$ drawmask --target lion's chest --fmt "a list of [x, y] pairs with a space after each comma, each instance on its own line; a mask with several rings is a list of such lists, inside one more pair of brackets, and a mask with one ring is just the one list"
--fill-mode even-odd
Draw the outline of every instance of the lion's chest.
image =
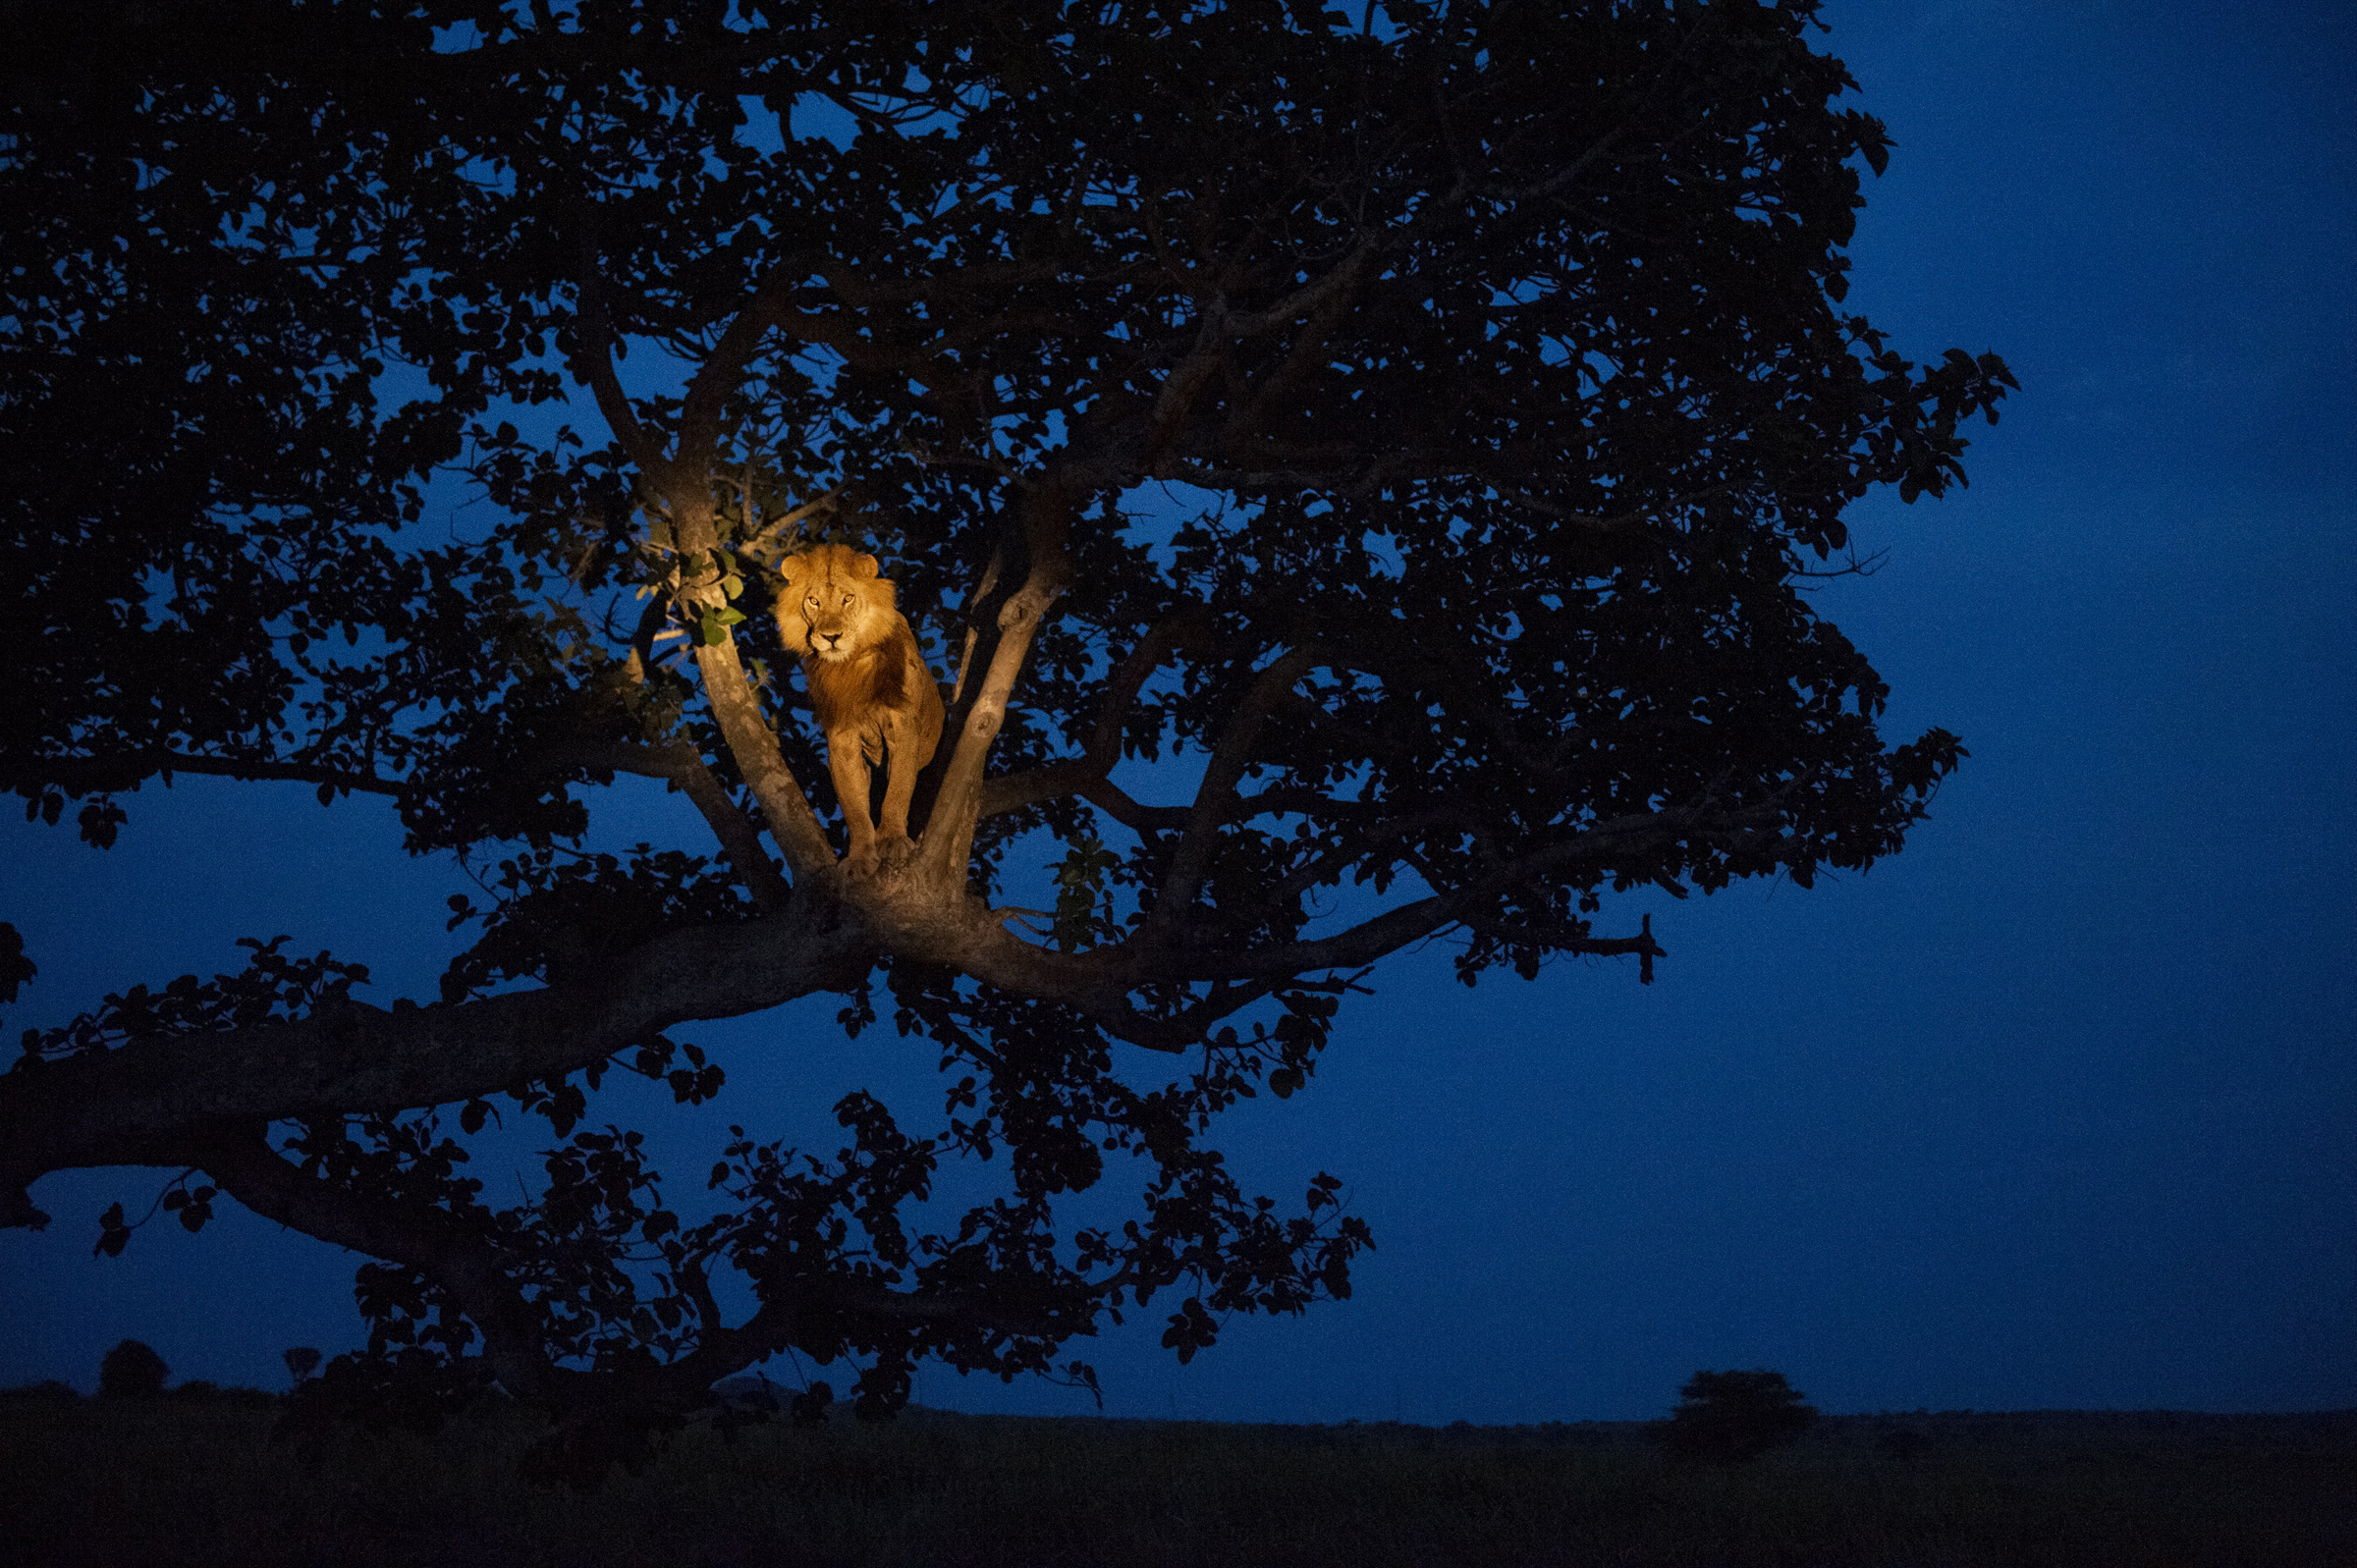
[[832, 742], [848, 731], [855, 734], [862, 751], [871, 761], [881, 759], [889, 720], [908, 705], [907, 663], [890, 644], [870, 648], [842, 661], [806, 660], [804, 670], [815, 718]]

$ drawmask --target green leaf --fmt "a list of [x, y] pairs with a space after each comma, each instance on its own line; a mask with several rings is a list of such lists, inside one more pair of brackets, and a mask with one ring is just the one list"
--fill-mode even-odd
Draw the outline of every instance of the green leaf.
[[730, 636], [728, 628], [743, 621], [745, 615], [732, 607], [704, 610], [696, 624], [694, 639], [698, 646], [716, 646], [728, 640]]

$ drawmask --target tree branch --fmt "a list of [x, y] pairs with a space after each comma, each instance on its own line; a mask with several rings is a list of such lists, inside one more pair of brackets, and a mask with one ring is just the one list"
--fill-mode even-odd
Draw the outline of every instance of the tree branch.
[[736, 315], [687, 385], [681, 411], [677, 458], [682, 470], [702, 473], [711, 467], [721, 433], [721, 420], [727, 398], [739, 389], [744, 370], [766, 334], [786, 311], [778, 288], [787, 274], [786, 266], [776, 269]]
[[673, 488], [674, 468], [655, 438], [640, 424], [619, 380], [612, 358], [614, 331], [605, 300], [594, 215], [584, 215], [580, 270], [577, 282], [579, 334], [572, 368], [577, 380], [590, 389], [601, 413], [631, 461], [653, 483], [666, 490]]
[[222, 1190], [257, 1215], [320, 1240], [386, 1261], [418, 1269], [451, 1293], [484, 1337], [485, 1354], [501, 1383], [517, 1398], [547, 1404], [560, 1399], [564, 1383], [584, 1377], [556, 1368], [544, 1355], [545, 1315], [524, 1296], [501, 1266], [497, 1250], [449, 1214], [423, 1203], [361, 1194], [310, 1175], [272, 1150], [259, 1129], [202, 1131], [187, 1140], [189, 1162], [203, 1168]]
[[[1233, 954], [1185, 948], [1143, 952], [1138, 959], [1141, 979], [1236, 980], [1340, 968], [1359, 968], [1399, 947], [1454, 924], [1465, 923], [1514, 886], [1577, 861], [1597, 859], [1618, 848], [1680, 836], [1738, 828], [1743, 813], [1729, 818], [1695, 810], [1674, 810], [1611, 819], [1509, 862], [1465, 888], [1431, 895], [1373, 917], [1332, 937]], [[1581, 942], [1636, 939], [1587, 939]]]
[[[717, 598], [714, 559], [719, 543], [712, 515], [708, 457], [713, 431], [696, 424], [683, 436], [683, 458], [690, 439], [703, 443], [705, 460], [675, 462], [662, 457], [637, 424], [616, 378], [605, 346], [611, 332], [596, 284], [594, 247], [584, 241], [583, 336], [595, 352], [585, 352], [576, 370], [591, 383], [601, 409], [633, 460], [660, 487], [671, 514], [674, 545], [680, 564], [675, 594], [692, 618], [704, 598]], [[707, 699], [740, 772], [762, 809], [796, 880], [804, 879], [834, 865], [836, 859], [807, 797], [786, 764], [740, 659], [732, 635], [696, 646], [695, 656]], [[761, 296], [740, 312], [695, 382], [703, 399], [698, 417], [711, 424], [726, 394], [718, 378], [706, 379], [715, 363], [732, 362], [739, 370], [766, 329]]]
[[301, 1020], [138, 1040], [112, 1051], [56, 1061], [25, 1062], [0, 1078], [0, 1225], [44, 1223], [23, 1189], [53, 1168], [123, 1162], [140, 1149], [216, 1124], [402, 1109], [449, 1103], [582, 1068], [678, 1022], [756, 1012], [819, 990], [846, 990], [873, 961], [874, 938], [855, 922], [822, 918], [818, 909], [799, 898], [783, 918], [673, 930], [598, 963], [589, 979], [433, 1008], [398, 1002], [391, 1012], [355, 1002], [321, 1008]]
[[1649, 913], [1642, 915], [1639, 935], [1625, 938], [1594, 938], [1565, 922], [1526, 919], [1511, 922], [1471, 919], [1463, 922], [1475, 931], [1507, 943], [1518, 942], [1585, 955], [1616, 956], [1634, 954], [1640, 957], [1640, 983], [1650, 985], [1654, 978], [1654, 959], [1669, 956], [1652, 936]]
[[603, 762], [622, 772], [665, 780], [679, 786], [703, 816], [722, 846], [723, 853], [765, 912], [781, 913], [791, 900], [791, 889], [763, 847], [750, 820], [737, 806], [695, 749], [679, 743], [659, 747], [618, 743], [586, 753], [589, 760]]
[[1260, 676], [1239, 704], [1217, 744], [1198, 790], [1183, 837], [1138, 938], [1149, 944], [1169, 938], [1190, 908], [1206, 872], [1216, 834], [1233, 799], [1260, 727], [1304, 674], [1329, 656], [1314, 642], [1288, 652]]
[[956, 734], [943, 737], [954, 745], [925, 832], [919, 862], [928, 881], [959, 887], [963, 885], [982, 798], [983, 773], [990, 747], [1001, 727], [1031, 641], [1071, 575], [1067, 541], [1070, 517], [1080, 499], [1071, 479], [1050, 476], [1023, 493], [1020, 503], [1028, 568], [1024, 582], [1001, 607], [987, 668], [969, 693], [966, 688], [970, 676], [961, 670], [959, 698], [962, 713]]
[[[707, 698], [740, 770], [752, 790], [797, 883], [832, 867], [837, 861], [807, 796], [785, 762], [774, 731], [764, 718], [732, 637], [724, 636], [717, 642], [697, 646], [695, 656]], [[701, 531], [709, 533], [708, 519]]]
[[122, 788], [153, 775], [168, 781], [176, 773], [255, 781], [281, 780], [330, 785], [340, 790], [398, 796], [407, 785], [372, 774], [310, 763], [265, 759], [245, 760], [173, 752], [154, 751], [86, 758], [34, 758], [0, 763], [0, 788], [26, 784], [53, 783], [74, 790]]
[[1453, 826], [1478, 839], [1484, 836], [1479, 820], [1463, 809], [1453, 805], [1439, 805], [1360, 826], [1343, 842], [1291, 873], [1268, 894], [1271, 904], [1289, 905], [1310, 889], [1321, 884], [1369, 851], [1382, 840], [1402, 837], [1427, 829]]
[[[1156, 624], [1109, 676], [1099, 702], [1095, 727], [1082, 758], [986, 782], [978, 814], [987, 817], [1066, 794], [1081, 793], [1098, 802], [1089, 785], [1104, 781], [1122, 756], [1121, 742], [1124, 722], [1146, 680], [1172, 653], [1202, 636], [1206, 620], [1201, 610], [1189, 608]], [[1116, 787], [1105, 784], [1106, 808], [1118, 820], [1134, 827], [1131, 817], [1152, 812]], [[1184, 822], [1184, 811], [1174, 811], [1171, 827]]]

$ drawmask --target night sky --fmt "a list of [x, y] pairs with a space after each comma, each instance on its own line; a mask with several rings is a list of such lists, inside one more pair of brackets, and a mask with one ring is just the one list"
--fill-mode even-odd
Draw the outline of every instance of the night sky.
[[[1295, 1206], [1309, 1175], [1330, 1168], [1377, 1234], [1350, 1300], [1292, 1320], [1237, 1320], [1188, 1368], [1156, 1344], [1172, 1300], [1067, 1351], [1098, 1365], [1110, 1414], [1232, 1420], [1501, 1422], [1659, 1416], [1697, 1368], [1773, 1367], [1826, 1410], [2077, 1408], [2292, 1410], [2357, 1406], [2357, 691], [2356, 311], [2357, 9], [2344, 4], [1841, 3], [1829, 39], [1897, 141], [1888, 176], [1869, 183], [1850, 299], [1918, 359], [1951, 347], [2005, 354], [2023, 388], [1966, 457], [1971, 489], [1910, 508], [1878, 496], [1851, 515], [1880, 571], [1825, 584], [1819, 599], [1893, 685], [1888, 738], [1945, 725], [1972, 750], [1902, 855], [1866, 876], [1624, 904], [1615, 930], [1648, 907], [1671, 956], [1648, 989], [1628, 964], [1561, 960], [1534, 983], [1453, 984], [1443, 946], [1391, 960], [1343, 1020], [1307, 1092], [1239, 1108], [1214, 1135], [1248, 1185]], [[5, 1016], [8, 1029], [56, 1023], [112, 990], [240, 967], [235, 937], [277, 935], [373, 965], [372, 1002], [426, 996], [451, 951], [441, 899], [466, 886], [449, 861], [408, 861], [382, 802], [315, 806], [306, 788], [190, 779], [137, 795], [122, 844], [102, 854], [59, 831], [0, 822], [0, 913], [21, 927], [41, 977]], [[155, 1344], [179, 1377], [282, 1387], [282, 1348], [356, 1344], [351, 1258], [230, 1209], [197, 1237], [159, 1217], [119, 1260], [91, 1258], [100, 1208], [146, 1209], [165, 1173], [109, 1169], [50, 1176], [33, 1191], [52, 1227], [0, 1233], [0, 1385], [55, 1376], [91, 1388], [102, 1352], [125, 1335]], [[625, 1090], [592, 1110], [656, 1133], [685, 1199], [729, 1121], [832, 1150], [831, 1104], [863, 1086], [929, 1126], [934, 1052], [882, 1029], [846, 1043], [823, 997], [767, 1016], [685, 1030], [730, 1071], [722, 1099], [692, 1114]], [[918, 1369], [918, 1401], [972, 1410], [1087, 1411], [1085, 1393]], [[600, 819], [597, 841], [704, 844], [689, 807], [649, 785]], [[477, 1157], [492, 1191], [549, 1141], [544, 1126]], [[1107, 1202], [1135, 1201], [1116, 1164]]]

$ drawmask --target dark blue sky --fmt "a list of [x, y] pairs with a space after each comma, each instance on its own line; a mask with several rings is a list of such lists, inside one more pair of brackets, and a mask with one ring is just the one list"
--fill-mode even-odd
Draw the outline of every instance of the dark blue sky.
[[[2357, 1406], [2357, 827], [2345, 802], [2357, 774], [2357, 407], [2351, 256], [2357, 256], [2357, 12], [2346, 5], [1839, 2], [1831, 38], [1898, 142], [1861, 222], [1852, 300], [1921, 357], [1951, 346], [2005, 353], [2024, 388], [1967, 457], [1973, 487], [1941, 503], [1868, 502], [1852, 517], [1883, 570], [1826, 586], [1822, 601], [1892, 682], [1891, 736], [1944, 724], [1973, 750], [1903, 855], [1863, 878], [1655, 903], [1655, 928], [1672, 955], [1647, 990], [1628, 966], [1563, 961], [1533, 984], [1452, 985], [1442, 950], [1397, 959], [1350, 1010], [1308, 1092], [1240, 1108], [1219, 1140], [1250, 1184], [1284, 1195], [1332, 1168], [1378, 1235], [1350, 1302], [1276, 1323], [1241, 1320], [1186, 1369], [1158, 1348], [1161, 1304], [1091, 1345], [1115, 1415], [1507, 1422], [1659, 1415], [1697, 1367], [1776, 1367], [1826, 1409], [2090, 1407], [2252, 1410]], [[42, 973], [6, 1024], [50, 1023], [129, 983], [237, 967], [233, 937], [280, 933], [377, 966], [376, 1001], [431, 992], [452, 867], [404, 860], [388, 811], [357, 801], [321, 812], [302, 791], [188, 781], [139, 795], [123, 845], [104, 855], [13, 820], [0, 826], [0, 912], [21, 926]], [[0, 1233], [0, 1384], [52, 1376], [90, 1385], [102, 1350], [128, 1334], [155, 1343], [180, 1376], [275, 1384], [281, 1347], [354, 1343], [350, 1258], [233, 1212], [195, 1238], [159, 1221], [116, 1261], [89, 1257], [98, 1208], [152, 1198], [152, 1172], [52, 1176], [35, 1190], [51, 1230]], [[834, 1146], [826, 1106], [864, 1085], [919, 1115], [933, 1099], [929, 1052], [880, 1032], [848, 1044], [827, 1000], [689, 1034], [728, 1064], [729, 1091], [693, 1122], [645, 1105], [685, 1172], [732, 1118]], [[1085, 1395], [919, 1371], [919, 1400], [971, 1409], [1077, 1411]], [[637, 794], [599, 837], [698, 841], [682, 802]], [[476, 1170], [495, 1177], [546, 1136], [488, 1153]]]

